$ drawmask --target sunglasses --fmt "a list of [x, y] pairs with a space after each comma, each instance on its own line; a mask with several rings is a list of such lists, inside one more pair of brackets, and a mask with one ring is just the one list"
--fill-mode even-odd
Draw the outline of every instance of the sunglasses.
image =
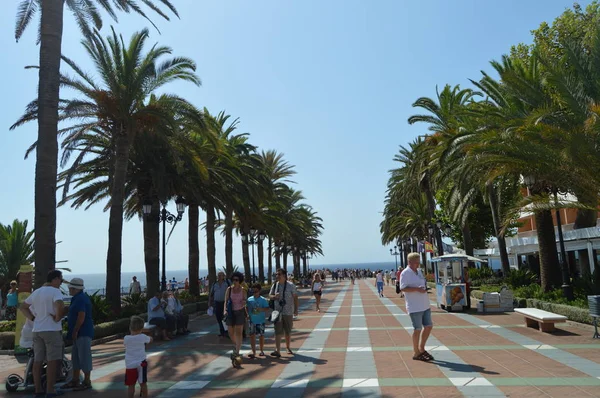
[[238, 278], [233, 278], [232, 281], [235, 282], [237, 281], [238, 282], [241, 280]]

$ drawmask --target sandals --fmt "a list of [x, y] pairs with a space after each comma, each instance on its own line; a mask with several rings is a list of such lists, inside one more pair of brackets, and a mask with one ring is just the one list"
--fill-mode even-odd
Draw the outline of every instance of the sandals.
[[434, 360], [434, 357], [426, 351], [424, 351], [418, 355], [413, 356], [413, 360], [418, 360], [427, 362], [430, 361]]
[[294, 355], [293, 351], [292, 350], [288, 348], [287, 351], [288, 354], [293, 355]]
[[279, 352], [275, 351], [270, 354], [273, 357], [280, 358], [281, 356], [281, 354]]
[[251, 353], [247, 355], [249, 357], [247, 358], [254, 359], [256, 358], [256, 355], [252, 353]]
[[92, 389], [92, 385], [91, 382], [86, 383], [85, 381], [78, 386], [73, 388], [73, 391], [82, 391], [90, 389]]
[[265, 354], [262, 350], [259, 355], [260, 356], [264, 357], [265, 355]]

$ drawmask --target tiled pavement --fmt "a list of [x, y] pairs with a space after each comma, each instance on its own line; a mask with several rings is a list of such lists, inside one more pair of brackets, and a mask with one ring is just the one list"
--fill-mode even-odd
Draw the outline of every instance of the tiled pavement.
[[[378, 298], [373, 280], [362, 280], [353, 285], [347, 282], [329, 283], [324, 294], [321, 313], [315, 313], [309, 292], [302, 292], [300, 320], [296, 321], [293, 343], [296, 354], [292, 356], [286, 354], [280, 359], [265, 358], [254, 360], [244, 360], [243, 369], [232, 369], [228, 356], [230, 348], [226, 341], [216, 336], [216, 325], [212, 319], [201, 317], [191, 322], [192, 334], [166, 343], [155, 343], [149, 350], [149, 390], [152, 397], [221, 397], [225, 396], [272, 397], [420, 397], [600, 397], [600, 341], [592, 339], [590, 330], [569, 325], [559, 325], [559, 332], [548, 334], [523, 327], [523, 319], [515, 313], [486, 315], [446, 313], [432, 306], [434, 329], [427, 348], [436, 357], [436, 361], [427, 363], [412, 360], [410, 319], [405, 313], [403, 300], [396, 295], [393, 287], [385, 287], [386, 298]], [[94, 347], [93, 391], [71, 393], [66, 396], [97, 395], [103, 397], [120, 397], [124, 395], [122, 340]], [[22, 366], [6, 358], [0, 358], [0, 378], [13, 372], [22, 373]], [[269, 329], [266, 351], [270, 352], [273, 346], [272, 329]], [[0, 396], [9, 395], [0, 389]], [[23, 392], [10, 396], [25, 396]]]

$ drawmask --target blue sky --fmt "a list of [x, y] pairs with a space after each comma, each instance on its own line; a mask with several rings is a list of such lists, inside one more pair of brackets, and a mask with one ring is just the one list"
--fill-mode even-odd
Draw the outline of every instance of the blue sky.
[[[531, 41], [530, 31], [544, 21], [551, 21], [573, 2], [565, 0], [440, 1], [363, 0], [295, 1], [222, 1], [174, 0], [182, 19], [168, 22], [153, 18], [163, 34], [151, 29], [151, 41], [171, 46], [175, 54], [194, 58], [203, 84], [200, 88], [178, 83], [168, 89], [215, 113], [223, 109], [240, 120], [240, 132], [250, 132], [253, 145], [283, 152], [289, 162], [297, 166], [296, 184], [324, 220], [325, 231], [322, 237], [325, 256], [312, 262], [324, 264], [392, 261], [388, 247], [381, 246], [379, 228], [387, 178], [399, 145], [404, 145], [427, 130], [425, 126], [409, 126], [405, 120], [416, 111], [410, 106], [419, 96], [435, 96], [435, 85], [468, 84], [468, 78], [477, 78], [481, 69], [489, 70], [488, 63], [507, 52], [512, 44]], [[11, 132], [7, 130], [37, 93], [37, 73], [22, 67], [37, 64], [39, 48], [35, 44], [37, 26], [32, 25], [20, 43], [14, 41], [15, 6], [0, 14], [0, 45], [5, 55], [0, 71], [3, 77], [0, 118], [0, 222], [7, 223], [16, 218], [33, 220], [34, 157], [23, 161], [23, 153], [36, 138], [37, 125], [31, 124]], [[100, 205], [86, 211], [63, 207], [58, 210], [58, 259], [66, 259], [75, 273], [99, 273], [105, 270], [108, 217]], [[136, 219], [124, 224], [123, 271], [143, 270], [142, 223]], [[187, 268], [187, 223], [185, 219], [176, 229], [168, 246], [168, 269]], [[66, 15], [62, 51], [89, 71], [93, 71], [80, 46], [80, 34], [70, 16]], [[115, 29], [126, 36], [148, 25], [141, 17], [122, 15]], [[218, 237], [217, 266], [224, 264], [223, 245]], [[201, 237], [201, 268], [206, 268], [205, 237]], [[241, 265], [241, 246], [236, 238], [234, 263]], [[105, 19], [105, 34], [111, 22]]]

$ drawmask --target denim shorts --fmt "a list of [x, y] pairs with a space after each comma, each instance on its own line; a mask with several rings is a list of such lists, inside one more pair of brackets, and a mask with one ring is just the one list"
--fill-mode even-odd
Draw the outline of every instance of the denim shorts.
[[92, 371], [92, 359], [91, 344], [92, 340], [91, 337], [87, 337], [78, 337], [76, 341], [73, 342], [72, 351], [72, 365], [74, 369], [79, 369], [85, 373]]
[[431, 309], [429, 309], [420, 312], [410, 313], [410, 316], [414, 330], [420, 330], [424, 327], [433, 326], [431, 315]]

